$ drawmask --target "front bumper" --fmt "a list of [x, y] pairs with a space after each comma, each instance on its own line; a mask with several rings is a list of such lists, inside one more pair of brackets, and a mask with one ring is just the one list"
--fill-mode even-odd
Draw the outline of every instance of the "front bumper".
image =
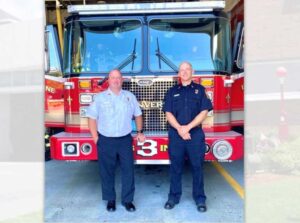
[[[72, 133], [62, 132], [52, 136], [50, 140], [51, 146], [51, 158], [58, 160], [98, 160], [97, 148], [89, 133]], [[206, 140], [206, 151], [205, 160], [210, 161], [216, 160], [221, 161], [229, 161], [241, 159], [244, 153], [243, 150], [243, 135], [233, 131], [227, 132], [205, 132]], [[168, 137], [167, 132], [145, 132], [146, 140], [144, 143], [138, 143], [133, 134], [133, 147], [134, 159], [136, 164], [170, 164], [168, 153]], [[217, 156], [220, 152], [223, 157]], [[216, 145], [220, 146], [222, 147], [216, 149]], [[225, 147], [229, 144], [229, 149]]]

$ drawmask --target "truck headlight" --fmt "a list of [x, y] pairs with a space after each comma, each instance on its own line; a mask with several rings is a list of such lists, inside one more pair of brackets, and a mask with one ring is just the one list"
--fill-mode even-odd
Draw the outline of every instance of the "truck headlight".
[[66, 151], [70, 154], [72, 154], [76, 152], [76, 147], [73, 145], [67, 145], [66, 147]]
[[206, 143], [205, 146], [205, 153], [208, 153], [210, 151], [210, 147], [209, 144]]
[[230, 158], [232, 154], [233, 150], [232, 146], [231, 145], [228, 141], [224, 140], [219, 140], [213, 144], [212, 149], [214, 156], [219, 160], [226, 160]]
[[92, 152], [92, 148], [91, 144], [87, 143], [83, 144], [81, 147], [81, 151], [84, 155], [88, 155]]
[[79, 144], [76, 142], [64, 142], [66, 143], [62, 143], [62, 150], [63, 148], [62, 155], [65, 156], [79, 156], [79, 152], [78, 147], [79, 149]]
[[87, 103], [91, 103], [93, 100], [93, 94], [80, 94], [80, 103], [86, 104]]

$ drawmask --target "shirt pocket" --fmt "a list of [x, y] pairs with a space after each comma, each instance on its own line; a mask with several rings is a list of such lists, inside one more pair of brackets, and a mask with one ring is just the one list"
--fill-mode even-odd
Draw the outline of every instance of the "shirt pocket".
[[132, 101], [128, 99], [123, 99], [125, 100], [120, 101], [119, 108], [122, 112], [123, 113], [130, 115], [133, 114], [133, 105]]
[[188, 99], [188, 105], [190, 108], [193, 115], [198, 114], [200, 111], [200, 105], [201, 101], [199, 96], [197, 95], [191, 95]]
[[105, 117], [106, 116], [109, 115], [109, 114], [114, 112], [114, 108], [111, 102], [107, 101], [103, 102], [102, 101], [101, 107], [101, 111]]
[[182, 108], [183, 110], [183, 105], [182, 101], [183, 102], [181, 98], [179, 97], [177, 97], [173, 99], [172, 112], [175, 116], [176, 117], [178, 113], [179, 113]]

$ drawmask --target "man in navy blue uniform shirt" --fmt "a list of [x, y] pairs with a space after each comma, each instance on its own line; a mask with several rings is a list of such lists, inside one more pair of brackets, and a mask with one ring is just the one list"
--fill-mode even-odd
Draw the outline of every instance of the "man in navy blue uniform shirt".
[[190, 162], [193, 176], [193, 198], [196, 204], [198, 211], [205, 212], [207, 208], [206, 205], [206, 197], [204, 192], [203, 173], [203, 164], [205, 152], [205, 136], [201, 126], [201, 124], [207, 116], [207, 114], [212, 108], [212, 104], [206, 95], [204, 87], [192, 81], [193, 68], [189, 62], [182, 62], [180, 65], [178, 75], [181, 81], [181, 84], [177, 84], [168, 91], [165, 98], [163, 110], [166, 114], [166, 117], [169, 124], [169, 143], [168, 150], [171, 163], [170, 168], [170, 189], [168, 199], [165, 205], [165, 209], [172, 209], [175, 205], [179, 203], [182, 192], [182, 187], [181, 178], [185, 157], [187, 156]]

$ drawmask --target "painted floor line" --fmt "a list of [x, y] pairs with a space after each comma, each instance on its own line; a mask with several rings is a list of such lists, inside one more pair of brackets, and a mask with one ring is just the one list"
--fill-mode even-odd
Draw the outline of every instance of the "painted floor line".
[[217, 170], [225, 179], [230, 185], [237, 193], [243, 200], [244, 198], [244, 190], [236, 180], [218, 163], [219, 162], [213, 161], [212, 164]]

